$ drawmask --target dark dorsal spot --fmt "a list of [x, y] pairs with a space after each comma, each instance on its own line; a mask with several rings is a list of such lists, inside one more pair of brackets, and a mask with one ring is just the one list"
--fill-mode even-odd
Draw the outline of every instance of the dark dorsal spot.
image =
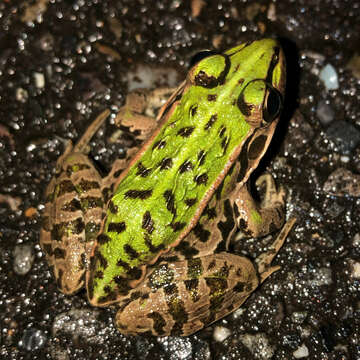
[[66, 253], [66, 251], [62, 249], [57, 247], [57, 248], [54, 249], [53, 254], [56, 260], [57, 259], [65, 259]]
[[168, 309], [169, 313], [172, 317], [174, 323], [170, 333], [171, 336], [181, 335], [183, 330], [183, 325], [188, 321], [188, 315], [186, 311], [184, 303], [181, 299], [179, 295], [179, 290], [176, 283], [172, 283], [163, 288]]
[[233, 208], [236, 219], [237, 218], [240, 216], [240, 213], [237, 205], [235, 201], [233, 204]]
[[63, 287], [62, 285], [63, 271], [64, 270], [60, 269], [58, 271], [58, 278], [56, 280], [57, 286], [59, 289]]
[[189, 137], [192, 133], [194, 131], [195, 127], [189, 126], [188, 127], [184, 127], [178, 130], [177, 134], [183, 137]]
[[199, 280], [197, 279], [192, 279], [188, 280], [184, 280], [184, 284], [187, 291], [188, 291], [191, 298], [192, 302], [196, 302], [196, 301], [200, 300], [201, 296], [200, 296], [198, 287], [199, 283]]
[[224, 294], [228, 287], [226, 279], [208, 277], [208, 278], [205, 279], [207, 285], [209, 289], [210, 297], [210, 309], [211, 313], [210, 316], [215, 316], [215, 312], [218, 308], [222, 306]]
[[97, 250], [96, 251], [95, 255], [97, 260], [102, 268], [105, 269], [108, 267], [108, 263], [104, 256]]
[[154, 222], [149, 211], [146, 211], [143, 216], [142, 224], [142, 228], [144, 229], [150, 234], [153, 232], [154, 228]]
[[172, 214], [176, 215], [175, 201], [175, 197], [171, 190], [167, 190], [163, 193], [163, 197], [165, 198], [167, 210], [171, 212]]
[[180, 252], [185, 258], [190, 258], [197, 255], [199, 252], [199, 250], [191, 246], [190, 245], [187, 241], [183, 239], [180, 243], [176, 248], [176, 250]]
[[224, 181], [222, 181], [218, 187], [215, 192], [216, 200], [220, 200], [222, 196], [222, 192], [224, 185]]
[[216, 261], [214, 258], [209, 264], [207, 270], [210, 271], [214, 269], [216, 265]]
[[209, 208], [211, 207], [207, 208], [206, 213], [206, 214], [208, 218], [208, 219], [212, 219], [216, 218], [217, 215], [215, 207]]
[[95, 272], [95, 274], [94, 278], [99, 279], [103, 279], [104, 275], [103, 271], [99, 270]]
[[89, 196], [81, 198], [81, 206], [84, 211], [98, 207], [102, 208], [104, 204], [103, 203], [103, 199], [100, 197]]
[[243, 271], [241, 267], [239, 267], [236, 271], [236, 276], [239, 277], [243, 276]]
[[237, 105], [239, 109], [244, 116], [249, 117], [251, 114], [254, 107], [254, 105], [250, 103], [246, 103], [244, 98], [244, 94], [242, 93], [239, 97], [237, 103]]
[[216, 101], [217, 97], [217, 95], [215, 94], [209, 94], [207, 98], [209, 102], [210, 101]]
[[130, 259], [131, 260], [137, 259], [139, 257], [139, 253], [128, 244], [125, 244], [123, 248], [124, 248], [124, 250]]
[[103, 287], [105, 293], [109, 294], [110, 293], [112, 289], [111, 290], [111, 286], [107, 285], [105, 287], [104, 285], [104, 289]]
[[134, 279], [136, 280], [141, 278], [142, 274], [142, 270], [140, 268], [136, 267], [132, 268], [130, 268], [127, 272], [129, 279]]
[[111, 242], [111, 238], [105, 234], [100, 234], [97, 238], [98, 245], [99, 243], [100, 245], [108, 243], [110, 240]]
[[74, 173], [78, 172], [79, 171], [91, 169], [91, 168], [88, 164], [82, 163], [78, 163], [80, 164], [74, 164], [67, 166], [66, 171], [67, 176], [69, 177]]
[[80, 260], [78, 264], [80, 269], [84, 269], [85, 271], [85, 267], [88, 263], [87, 261], [86, 254], [84, 253], [82, 253], [80, 259]]
[[82, 179], [78, 185], [77, 186], [78, 191], [81, 192], [86, 192], [93, 189], [99, 189], [100, 187], [100, 185], [98, 181], [91, 181], [83, 179]]
[[114, 232], [121, 233], [125, 231], [126, 230], [126, 226], [125, 222], [110, 222], [108, 226], [108, 232]]
[[127, 199], [128, 198], [135, 199], [137, 198], [143, 200], [148, 198], [152, 195], [152, 191], [151, 189], [145, 190], [137, 190], [133, 189], [135, 190], [129, 190], [125, 193], [124, 197]]
[[122, 169], [118, 169], [118, 170], [114, 172], [113, 176], [114, 178], [118, 178], [122, 172], [124, 170]]
[[64, 204], [63, 205], [61, 208], [62, 211], [74, 212], [81, 209], [81, 204], [79, 200], [75, 198], [72, 199], [72, 200]]
[[173, 164], [172, 160], [171, 158], [165, 157], [164, 160], [163, 158], [159, 164], [160, 170], [166, 170], [171, 168]]
[[260, 156], [264, 149], [266, 143], [267, 137], [264, 135], [260, 135], [254, 139], [251, 143], [248, 148], [248, 157], [250, 160], [254, 160], [258, 158]]
[[202, 260], [199, 258], [188, 259], [188, 267], [187, 274], [188, 278], [199, 278], [203, 273], [203, 267]]
[[184, 222], [174, 222], [176, 223], [171, 223], [170, 225], [172, 228], [174, 232], [176, 232], [182, 230], [186, 225], [186, 223]]
[[182, 173], [189, 171], [191, 171], [193, 169], [193, 165], [190, 160], [187, 160], [185, 161], [181, 164], [179, 168], [179, 172]]
[[109, 209], [111, 213], [116, 214], [118, 213], [118, 206], [114, 204], [115, 203], [111, 200], [108, 204], [108, 209]]
[[235, 225], [234, 219], [233, 216], [233, 210], [231, 206], [230, 202], [227, 198], [224, 203], [224, 215], [226, 220], [224, 221], [219, 221], [217, 225], [217, 226], [221, 232], [222, 237], [225, 242], [228, 238]]
[[197, 111], [197, 106], [191, 106], [191, 111], [190, 109], [191, 113], [191, 116], [195, 116], [195, 115]]
[[201, 69], [195, 77], [195, 85], [200, 86], [207, 88], [213, 88], [217, 86], [218, 84], [218, 79], [215, 77], [211, 75], [210, 76], [204, 71], [202, 70]]
[[42, 248], [45, 253], [50, 257], [51, 257], [53, 253], [52, 246], [51, 244], [42, 244]]
[[117, 292], [122, 295], [127, 295], [131, 288], [128, 284], [128, 279], [121, 276], [115, 276], [113, 279], [117, 286]]
[[203, 174], [195, 176], [194, 179], [194, 181], [198, 184], [196, 185], [206, 184], [208, 180], [208, 177], [207, 173], [203, 173]]
[[110, 188], [106, 187], [105, 186], [102, 190], [102, 196], [105, 202], [106, 202], [112, 197], [113, 193], [113, 192]]
[[236, 293], [240, 293], [244, 292], [245, 288], [244, 285], [246, 285], [242, 282], [237, 282], [237, 284], [233, 287], [233, 291], [238, 292]]
[[225, 155], [227, 149], [229, 144], [229, 140], [228, 137], [225, 137], [222, 139], [221, 146], [223, 150], [223, 155]]
[[130, 269], [130, 268], [129, 264], [125, 262], [121, 259], [118, 260], [116, 265], [119, 267], [122, 267], [125, 271], [129, 271]]
[[202, 242], [204, 243], [208, 240], [210, 236], [210, 232], [208, 230], [204, 229], [202, 225], [201, 225], [199, 221], [193, 229], [193, 232], [196, 237]]
[[224, 136], [226, 129], [226, 128], [223, 124], [220, 128], [219, 135], [220, 139], [221, 138]]
[[63, 180], [57, 187], [57, 196], [60, 196], [64, 194], [76, 191], [76, 190], [72, 182], [73, 181], [67, 180]]
[[250, 142], [252, 138], [253, 137], [249, 137], [242, 148], [242, 149], [239, 155], [238, 160], [240, 164], [240, 167], [237, 178], [237, 182], [241, 182], [244, 178], [248, 170], [248, 155], [247, 151], [248, 145]]
[[51, 231], [51, 235], [52, 239], [60, 241], [63, 236], [68, 236], [69, 234], [74, 235], [74, 234], [78, 235], [79, 234], [85, 229], [85, 225], [82, 218], [78, 218], [72, 221], [60, 223], [58, 224], [54, 224], [52, 229]]
[[217, 114], [213, 114], [213, 116], [212, 114], [208, 122], [205, 124], [204, 129], [207, 130], [211, 128], [216, 121], [217, 119]]
[[202, 166], [204, 164], [205, 160], [206, 154], [204, 150], [200, 150], [198, 154], [198, 157], [197, 158], [199, 162], [199, 166]]
[[139, 162], [137, 166], [138, 171], [137, 169], [136, 175], [143, 177], [147, 177], [150, 174], [151, 170], [151, 169], [145, 167], [142, 163], [143, 162]]
[[165, 147], [166, 146], [166, 142], [165, 140], [162, 140], [155, 142], [152, 148], [153, 150], [156, 149], [161, 149]]
[[164, 328], [166, 324], [166, 322], [162, 316], [159, 312], [154, 311], [148, 314], [147, 313], [147, 317], [153, 320], [153, 329], [155, 330], [156, 334], [160, 336], [165, 334]]
[[196, 205], [197, 199], [198, 198], [188, 198], [184, 200], [185, 204], [189, 207], [193, 206], [195, 203]]

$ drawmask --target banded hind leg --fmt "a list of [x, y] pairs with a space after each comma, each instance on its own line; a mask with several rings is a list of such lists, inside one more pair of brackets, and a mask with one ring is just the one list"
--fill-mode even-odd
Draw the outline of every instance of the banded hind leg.
[[252, 261], [245, 257], [224, 252], [187, 260], [160, 263], [148, 274], [144, 282], [129, 295], [120, 302], [119, 309], [115, 321], [118, 328], [124, 334], [150, 333], [157, 336], [179, 335], [186, 336], [191, 334], [229, 314], [241, 306], [250, 295], [266, 278], [279, 269], [279, 266], [271, 266], [273, 259], [279, 251], [292, 227], [295, 220], [291, 220], [283, 228], [268, 250]]

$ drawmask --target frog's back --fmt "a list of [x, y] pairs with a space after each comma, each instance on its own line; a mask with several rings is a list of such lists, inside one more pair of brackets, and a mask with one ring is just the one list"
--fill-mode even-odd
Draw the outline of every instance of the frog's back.
[[[100, 305], [115, 301], [118, 295], [126, 294], [131, 287], [131, 281], [136, 281], [144, 275], [141, 266], [156, 260], [160, 253], [177, 244], [193, 227], [207, 203], [237, 157], [243, 144], [253, 132], [255, 128], [261, 126], [261, 121], [255, 116], [262, 105], [265, 91], [264, 80], [260, 84], [253, 80], [269, 78], [269, 64], [273, 63], [269, 81], [276, 81], [276, 64], [274, 60], [277, 44], [272, 40], [262, 40], [248, 45], [244, 44], [229, 50], [223, 55], [215, 55], [205, 59], [193, 67], [188, 76], [183, 92], [165, 105], [163, 125], [159, 131], [141, 151], [141, 156], [134, 161], [117, 187], [108, 207], [107, 214], [102, 233], [98, 238], [92, 261], [92, 270], [88, 281], [89, 297], [92, 302]], [[265, 62], [268, 66], [256, 66], [257, 61]], [[250, 90], [252, 86], [256, 86], [255, 96]]]

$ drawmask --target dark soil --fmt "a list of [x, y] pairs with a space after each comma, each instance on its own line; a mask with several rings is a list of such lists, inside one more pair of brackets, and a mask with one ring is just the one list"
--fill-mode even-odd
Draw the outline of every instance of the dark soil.
[[[0, 4], [0, 292], [0, 359], [277, 359], [360, 359], [360, 186], [360, 2], [329, 0], [275, 1], [185, 1], [35, 0], [2, 0]], [[90, 122], [104, 109], [111, 108], [113, 115], [121, 107], [128, 92], [128, 73], [145, 64], [148, 72], [164, 73], [151, 86], [169, 82], [168, 69], [175, 69], [181, 82], [194, 55], [202, 49], [224, 50], [238, 43], [264, 37], [279, 37], [286, 55], [288, 68], [285, 110], [270, 149], [257, 174], [267, 170], [288, 190], [287, 216], [297, 216], [297, 224], [275, 260], [282, 268], [267, 280], [236, 313], [187, 338], [126, 337], [117, 332], [112, 321], [114, 310], [93, 308], [88, 305], [84, 291], [68, 298], [59, 292], [39, 245], [39, 234], [44, 203], [44, 190], [53, 175], [56, 160], [63, 152], [66, 139], [78, 139]], [[117, 128], [109, 121], [92, 140], [91, 156], [105, 173], [115, 159], [126, 151], [127, 141], [108, 141]], [[338, 86], [335, 90], [326, 88], [319, 75], [326, 64], [331, 64], [337, 74]], [[252, 257], [260, 253], [266, 241], [251, 239], [241, 245], [241, 251]], [[218, 332], [229, 335], [225, 340], [218, 341]]]

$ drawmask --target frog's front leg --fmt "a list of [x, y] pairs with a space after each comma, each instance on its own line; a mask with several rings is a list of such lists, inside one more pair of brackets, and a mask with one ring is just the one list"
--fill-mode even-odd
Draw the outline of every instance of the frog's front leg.
[[273, 178], [270, 174], [264, 174], [257, 179], [256, 184], [259, 187], [265, 185], [265, 195], [260, 203], [254, 200], [248, 189], [246, 184], [241, 188], [238, 191], [234, 204], [234, 211], [237, 225], [242, 234], [248, 237], [260, 237], [280, 229], [284, 222], [285, 218], [285, 198], [286, 194], [285, 190], [281, 185], [278, 191]]
[[53, 270], [59, 289], [67, 295], [77, 291], [83, 286], [88, 256], [93, 243], [99, 231], [104, 205], [101, 192], [101, 177], [86, 155], [88, 142], [109, 115], [109, 111], [105, 110], [91, 124], [74, 147], [70, 141], [64, 153], [58, 160], [56, 166], [56, 174], [46, 189], [46, 203], [43, 218], [43, 226], [40, 233], [40, 244], [47, 256], [48, 261]]
[[120, 303], [120, 308], [116, 316], [116, 325], [122, 333], [127, 334], [149, 333], [160, 336], [175, 335], [187, 336], [216, 321], [237, 309], [266, 278], [279, 269], [279, 266], [271, 266], [271, 262], [283, 244], [295, 221], [291, 219], [283, 228], [269, 249], [252, 262], [248, 258], [224, 252], [186, 260], [172, 262], [163, 262], [156, 266], [148, 275], [142, 284]]

